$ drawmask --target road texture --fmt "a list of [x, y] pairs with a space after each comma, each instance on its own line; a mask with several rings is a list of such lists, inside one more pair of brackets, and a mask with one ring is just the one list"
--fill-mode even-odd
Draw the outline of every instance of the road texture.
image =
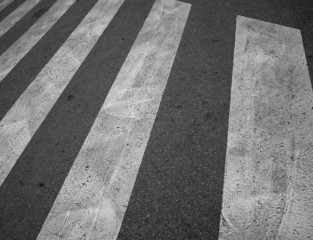
[[[257, 1], [241, 0], [189, 0], [181, 2], [190, 4], [190, 9], [173, 63], [144, 152], [117, 239], [219, 239], [222, 206], [230, 104], [237, 16], [242, 16], [301, 30], [304, 49], [310, 77], [313, 73], [313, 4], [312, 0], [261, 0]], [[0, 190], [0, 240], [23, 239], [29, 240], [37, 238], [52, 207], [90, 131], [105, 100], [154, 4], [152, 0], [125, 0], [96, 42], [71, 79], [55, 102], [51, 102], [51, 108], [36, 129], [30, 129], [32, 137], [25, 142], [18, 142], [22, 146], [6, 175], [1, 172], [3, 180]], [[0, 93], [0, 120], [3, 121], [23, 93], [60, 48], [97, 2], [96, 0], [68, 1], [68, 8], [49, 29], [14, 66], [13, 70], [7, 73], [1, 70]], [[45, 16], [57, 1], [53, 0], [42, 0], [6, 32], [0, 39], [0, 58], [38, 21]], [[15, 0], [0, 12], [1, 22], [26, 0]], [[104, 239], [82, 234], [81, 238], [54, 234], [52, 239]], [[12, 153], [4, 156], [11, 159]], [[1, 171], [5, 164], [1, 162]], [[29, 117], [34, 113], [30, 110]], [[3, 64], [9, 64], [7, 59]]]

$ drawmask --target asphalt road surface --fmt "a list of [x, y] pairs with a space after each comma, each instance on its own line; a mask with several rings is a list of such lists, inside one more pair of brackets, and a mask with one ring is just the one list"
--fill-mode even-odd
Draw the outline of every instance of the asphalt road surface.
[[[303, 53], [303, 78], [308, 87], [305, 93], [298, 91], [300, 109], [312, 108], [310, 99], [304, 105], [301, 96], [312, 96], [313, 57], [313, 0], [188, 0], [184, 1], [160, 0], [36, 0], [1, 0], [0, 6], [0, 240], [61, 239], [231, 239], [313, 239], [313, 224], [306, 220], [312, 219], [313, 211], [304, 210], [303, 224], [293, 230], [293, 236], [285, 233], [282, 225], [288, 204], [288, 183], [283, 189], [281, 180], [270, 180], [281, 184], [270, 193], [283, 199], [277, 206], [283, 214], [277, 219], [259, 221], [259, 229], [242, 223], [233, 215], [222, 218], [222, 206], [231, 207], [229, 201], [223, 206], [224, 181], [236, 181], [224, 175], [228, 165], [227, 156], [231, 106], [232, 88], [238, 79], [233, 74], [236, 68], [235, 44], [244, 44], [254, 52], [256, 47], [247, 43], [249, 39], [257, 42], [268, 29], [279, 29], [261, 41], [281, 41], [270, 53], [282, 46], [277, 58], [286, 58], [291, 51]], [[309, 206], [313, 205], [313, 193], [306, 189], [299, 199]], [[297, 166], [293, 175], [274, 173], [280, 179], [288, 180], [297, 175]], [[241, 42], [241, 26], [249, 32], [246, 41]], [[305, 109], [308, 133], [313, 119]], [[305, 187], [312, 186], [312, 178], [303, 176]], [[263, 66], [264, 61], [251, 57], [249, 61]], [[223, 219], [234, 232], [221, 227]], [[235, 92], [244, 103], [243, 91]], [[239, 25], [239, 21], [251, 21], [250, 25]], [[308, 157], [307, 169], [313, 169], [313, 165]], [[276, 222], [277, 228], [271, 228], [270, 221]], [[280, 102], [280, 98], [273, 94], [274, 102]], [[295, 125], [293, 129], [296, 135], [301, 133]], [[296, 70], [298, 62], [290, 60]], [[294, 157], [301, 156], [301, 147]], [[285, 34], [292, 37], [281, 39]], [[300, 81], [294, 76], [291, 81]], [[260, 216], [269, 214], [261, 211]], [[292, 50], [294, 45], [300, 50]]]

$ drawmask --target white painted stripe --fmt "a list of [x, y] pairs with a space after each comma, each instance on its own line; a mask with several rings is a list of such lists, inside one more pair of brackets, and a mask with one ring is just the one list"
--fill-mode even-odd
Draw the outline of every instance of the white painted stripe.
[[27, 0], [8, 16], [0, 23], [0, 37], [4, 34], [17, 22], [37, 4], [42, 0]]
[[145, 22], [112, 87], [78, 156], [44, 224], [37, 240], [47, 240], [62, 236], [62, 239], [116, 239], [142, 159], [167, 81], [185, 25], [190, 9], [190, 4], [173, 1], [167, 1], [170, 5], [162, 4], [161, 0], [157, 0]]
[[50, 110], [79, 67], [86, 57], [123, 2], [125, 0], [99, 0], [93, 8], [69, 37], [67, 40], [41, 71], [0, 122], [0, 186], [30, 140], [39, 127]]
[[300, 31], [298, 30], [244, 17], [238, 17], [237, 22], [230, 110], [223, 203], [219, 239], [244, 240], [278, 239], [289, 240], [297, 240], [312, 239], [313, 227], [313, 134], [313, 94]]
[[0, 2], [0, 11], [1, 11], [7, 6], [13, 2], [15, 0], [2, 0], [4, 1]]
[[0, 83], [3, 79], [14, 67], [27, 53], [44, 35], [58, 20], [68, 9], [76, 0], [58, 0], [33, 26], [23, 35], [9, 48], [0, 56]]

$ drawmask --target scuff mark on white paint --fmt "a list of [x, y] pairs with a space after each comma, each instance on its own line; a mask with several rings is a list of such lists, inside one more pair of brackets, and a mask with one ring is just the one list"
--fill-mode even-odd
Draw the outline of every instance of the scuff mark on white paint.
[[[8, 141], [11, 148], [16, 154], [21, 154], [31, 137], [29, 132], [28, 125], [26, 120], [22, 120], [22, 121], [11, 124], [5, 129], [8, 136]], [[1, 138], [6, 139], [4, 138], [1, 133]]]
[[70, 216], [71, 212], [69, 209], [68, 211], [67, 211], [62, 224], [60, 228], [60, 230], [58, 236], [57, 235], [57, 240], [59, 240], [59, 239], [64, 237], [62, 233], [63, 231], [63, 229], [67, 222]]

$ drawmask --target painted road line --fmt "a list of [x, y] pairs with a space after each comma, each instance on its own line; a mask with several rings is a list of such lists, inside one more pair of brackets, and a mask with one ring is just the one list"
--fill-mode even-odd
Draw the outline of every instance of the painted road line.
[[[0, 221], [1, 229], [0, 236], [19, 239], [36, 239], [71, 168], [115, 80], [140, 30], [152, 7], [154, 1], [127, 0], [122, 5], [101, 36], [47, 115], [19, 158], [0, 188], [0, 208], [1, 216]], [[17, 207], [24, 210], [12, 215]]]
[[9, 28], [0, 38], [0, 56], [13, 44], [25, 33], [32, 27], [39, 18], [47, 12], [47, 10], [58, 0], [41, 0], [38, 4], [31, 9], [24, 17]]
[[37, 239], [53, 239], [57, 236], [63, 239], [116, 239], [147, 143], [158, 109], [185, 25], [190, 9], [190, 4], [175, 2], [171, 7], [157, 0], [152, 9], [121, 69], [96, 119], [52, 208]]
[[15, 0], [2, 0], [4, 1], [0, 2], [0, 11], [1, 11], [7, 6]]
[[58, 20], [68, 9], [76, 0], [59, 0], [22, 36], [9, 48], [0, 56], [0, 83], [3, 79], [14, 67], [27, 53], [42, 37]]
[[17, 8], [26, 1], [28, 0], [15, 0], [11, 2], [9, 2], [11, 3], [6, 6], [5, 7], [5, 8], [1, 10], [0, 15], [0, 21], [4, 20], [7, 16], [8, 16]]
[[[98, 0], [91, 0], [87, 1], [80, 1], [73, 5], [51, 28], [36, 44], [15, 66], [13, 70], [8, 73], [4, 79], [0, 83], [0, 122], [6, 114], [21, 95], [49, 61], [64, 43], [66, 40], [92, 8]], [[30, 19], [23, 19], [22, 24], [20, 22], [10, 29], [0, 40], [0, 48], [7, 44], [9, 46], [13, 43], [25, 32], [24, 29], [25, 25], [31, 24], [29, 27], [34, 23], [32, 15], [36, 14], [36, 21], [38, 19], [37, 14], [44, 14], [43, 10], [49, 9], [53, 4], [54, 2], [50, 0], [42, 0], [28, 15]], [[9, 40], [13, 40], [11, 44]]]
[[0, 23], [0, 37], [4, 34], [17, 22], [28, 12], [38, 3], [42, 0], [28, 0], [21, 5], [13, 12], [7, 17], [2, 21]]
[[75, 30], [59, 50], [42, 70], [0, 122], [0, 184], [1, 185], [28, 143], [58, 98], [90, 51], [123, 2], [123, 0], [115, 1], [100, 0], [86, 16], [79, 26]]
[[295, 240], [311, 239], [313, 230], [312, 220], [313, 216], [313, 174], [313, 109], [313, 95], [301, 34], [299, 30], [252, 19], [238, 16], [237, 22], [230, 110], [223, 203], [220, 226], [220, 240], [273, 239]]

